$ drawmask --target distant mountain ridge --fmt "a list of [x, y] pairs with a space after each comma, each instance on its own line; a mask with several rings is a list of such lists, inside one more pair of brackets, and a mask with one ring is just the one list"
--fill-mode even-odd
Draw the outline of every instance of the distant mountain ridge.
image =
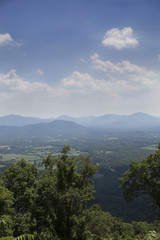
[[88, 131], [86, 127], [76, 124], [77, 123], [61, 120], [54, 120], [54, 121], [47, 123], [40, 123], [23, 126], [0, 126], [0, 137], [4, 138], [7, 137], [23, 138], [28, 137], [45, 137], [64, 138], [69, 136], [70, 138], [71, 136], [73, 137], [84, 134]]
[[108, 114], [96, 117], [87, 117], [75, 118], [67, 116], [62, 116], [58, 119], [61, 119], [75, 122], [76, 123], [84, 126], [87, 127], [99, 128], [104, 129], [131, 129], [151, 127], [155, 127], [160, 126], [160, 119], [144, 113], [136, 113], [134, 114], [128, 115], [124, 115]]
[[40, 123], [45, 122], [50, 122], [54, 120], [53, 118], [51, 119], [44, 119], [33, 117], [28, 117], [17, 115], [8, 115], [0, 117], [0, 126], [25, 126], [27, 125]]
[[[67, 125], [68, 123], [68, 128], [71, 129], [71, 125], [69, 128], [69, 124], [68, 122], [77, 124], [76, 126], [81, 126], [88, 128], [109, 129], [129, 129], [133, 130], [134, 129], [160, 127], [160, 119], [144, 113], [134, 113], [136, 114], [126, 115], [107, 114], [100, 116], [79, 117], [79, 118], [67, 116], [61, 116], [55, 119], [53, 118], [48, 119], [44, 119], [33, 117], [27, 117], [16, 115], [11, 115], [0, 117], [0, 126], [26, 127], [31, 125], [33, 126], [31, 127], [36, 129], [39, 125], [43, 128], [47, 126], [47, 130], [48, 129], [50, 125], [56, 125], [57, 121]], [[40, 124], [45, 124], [44, 123], [49, 125], [42, 125]], [[58, 123], [57, 128], [60, 127]]]

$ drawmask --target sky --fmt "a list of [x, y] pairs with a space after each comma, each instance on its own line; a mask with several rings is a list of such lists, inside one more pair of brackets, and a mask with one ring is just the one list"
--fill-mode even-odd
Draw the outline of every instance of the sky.
[[45, 118], [56, 117], [63, 115], [68, 115], [76, 117], [85, 116], [97, 116], [107, 114], [132, 114], [136, 112], [142, 112], [156, 116], [160, 116], [160, 110], [159, 106], [160, 98], [160, 0], [0, 0], [0, 116], [15, 114], [26, 116], [32, 116]]

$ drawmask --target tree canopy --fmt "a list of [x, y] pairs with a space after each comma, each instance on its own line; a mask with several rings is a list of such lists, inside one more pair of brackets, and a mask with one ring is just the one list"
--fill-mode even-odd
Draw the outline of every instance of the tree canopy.
[[143, 194], [148, 194], [152, 199], [154, 207], [155, 206], [159, 208], [160, 208], [160, 149], [158, 149], [155, 153], [148, 156], [147, 159], [143, 159], [139, 162], [137, 161], [132, 161], [130, 165], [130, 168], [125, 172], [120, 180], [121, 184], [121, 188], [123, 189], [124, 196], [126, 200], [132, 200], [139, 196]]
[[[60, 157], [55, 157], [50, 155], [44, 159], [43, 163], [46, 169], [41, 178], [38, 182], [37, 187], [37, 197], [36, 202], [37, 210], [36, 215], [39, 214], [38, 226], [41, 226], [46, 227], [46, 231], [50, 234], [50, 238], [53, 237], [57, 237], [64, 240], [70, 239], [83, 239], [81, 235], [82, 235], [84, 226], [84, 212], [87, 207], [87, 204], [93, 199], [94, 188], [91, 180], [90, 179], [97, 170], [97, 166], [90, 163], [90, 156], [74, 158], [69, 156], [70, 146], [65, 146], [62, 150]], [[44, 219], [44, 215], [46, 216], [44, 221], [41, 220]]]
[[[4, 173], [2, 177], [3, 181], [0, 181], [0, 240], [17, 240], [26, 239], [30, 240], [34, 239], [39, 240], [100, 240], [120, 240], [159, 239], [160, 225], [160, 221], [156, 220], [154, 224], [148, 224], [144, 222], [138, 222], [126, 223], [116, 217], [111, 216], [111, 214], [102, 210], [99, 205], [91, 205], [94, 198], [94, 186], [91, 178], [96, 172], [98, 167], [90, 162], [90, 156], [76, 157], [71, 155], [69, 146], [64, 146], [59, 156], [49, 155], [43, 160], [44, 170], [39, 177], [38, 170], [33, 164], [27, 162], [23, 159], [11, 165]], [[128, 176], [128, 183], [134, 183], [132, 187], [137, 186], [136, 192], [132, 192], [133, 188], [125, 194], [130, 200], [140, 194], [148, 192], [141, 187], [138, 188], [138, 184], [142, 186], [151, 182], [144, 180], [147, 173], [153, 174], [146, 179], [152, 180], [155, 175], [155, 181], [158, 181], [158, 163], [160, 154], [159, 149], [154, 155], [150, 155], [147, 160], [143, 160], [139, 163], [135, 162], [131, 164], [132, 168], [128, 170], [129, 174], [126, 172], [121, 180], [121, 184]]]

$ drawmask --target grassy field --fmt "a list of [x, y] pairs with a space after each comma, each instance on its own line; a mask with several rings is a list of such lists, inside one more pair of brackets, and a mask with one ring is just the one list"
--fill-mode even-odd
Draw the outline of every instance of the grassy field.
[[[9, 150], [10, 151], [5, 153], [1, 152], [0, 155], [0, 168], [2, 169], [8, 166], [10, 163], [20, 161], [18, 160], [24, 159], [29, 162], [33, 163], [40, 169], [38, 170], [43, 170], [44, 168], [42, 165], [42, 161], [46, 156], [50, 154], [56, 157], [60, 156], [60, 152], [56, 152], [54, 147], [50, 145], [46, 146], [35, 146], [27, 145], [29, 146], [24, 146], [24, 154], [12, 153], [12, 148]], [[77, 157], [81, 155], [85, 155], [88, 153], [82, 153], [79, 151], [74, 150], [76, 149], [71, 149], [70, 153], [67, 155]]]
[[9, 154], [1, 154], [1, 158], [2, 156], [1, 161], [3, 161], [4, 162], [12, 160], [17, 161], [23, 158], [24, 159], [28, 161], [31, 161], [36, 160], [36, 156], [24, 155], [11, 153]]
[[158, 149], [157, 146], [157, 144], [153, 144], [151, 145], [146, 147], [142, 147], [142, 149], [151, 150], [152, 151], [153, 150], [154, 151]]

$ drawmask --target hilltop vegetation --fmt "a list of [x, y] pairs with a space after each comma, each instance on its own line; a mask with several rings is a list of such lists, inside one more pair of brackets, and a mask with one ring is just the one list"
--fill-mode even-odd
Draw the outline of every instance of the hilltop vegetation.
[[146, 239], [158, 239], [158, 235], [155, 231], [160, 231], [160, 221], [156, 220], [155, 222], [148, 224], [145, 222], [140, 222], [124, 223], [121, 219], [111, 216], [110, 213], [102, 211], [98, 205], [93, 205], [89, 207], [88, 203], [93, 201], [93, 195], [94, 191], [93, 182], [89, 179], [97, 172], [98, 167], [90, 162], [90, 156], [82, 157], [69, 157], [68, 153], [70, 150], [69, 146], [64, 146], [59, 157], [54, 157], [49, 155], [42, 161], [45, 169], [42, 175], [38, 178], [38, 169], [32, 164], [27, 162], [23, 159], [16, 163], [11, 164], [1, 177], [0, 192], [0, 204], [1, 208], [0, 215], [0, 237], [7, 240], [7, 236], [11, 235], [15, 238], [20, 235], [33, 238], [33, 233], [35, 239], [39, 240], [43, 239], [54, 240], [82, 240], [115, 239], [113, 240], [126, 239], [143, 239], [148, 232]]

